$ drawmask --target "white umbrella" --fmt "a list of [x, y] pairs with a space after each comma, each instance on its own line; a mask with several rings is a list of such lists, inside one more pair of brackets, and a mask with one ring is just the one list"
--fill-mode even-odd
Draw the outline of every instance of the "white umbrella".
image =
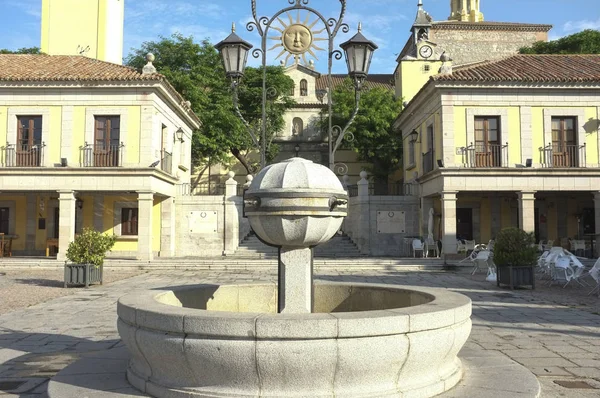
[[431, 207], [429, 211], [428, 228], [428, 238], [429, 240], [433, 240], [433, 233], [434, 213], [434, 209], [432, 208]]

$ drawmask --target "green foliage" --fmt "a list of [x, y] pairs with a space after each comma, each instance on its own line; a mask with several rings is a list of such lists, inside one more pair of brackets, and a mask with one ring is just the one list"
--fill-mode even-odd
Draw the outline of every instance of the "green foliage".
[[30, 48], [21, 48], [17, 50], [0, 49], [0, 54], [42, 54], [39, 47], [32, 47]]
[[526, 266], [535, 265], [538, 257], [537, 249], [534, 245], [534, 237], [533, 233], [528, 233], [518, 228], [505, 228], [499, 232], [495, 240], [494, 249], [494, 261], [497, 266]]
[[[140, 70], [146, 63], [146, 54], [151, 51], [156, 57], [154, 65], [159, 73], [163, 74], [181, 95], [191, 102], [192, 108], [202, 122], [201, 128], [194, 132], [192, 143], [192, 161], [194, 167], [207, 164], [229, 163], [232, 154], [252, 173], [255, 167], [247, 157], [247, 153], [256, 149], [245, 127], [234, 112], [232, 99], [231, 82], [226, 78], [220, 55], [206, 39], [200, 44], [195, 43], [192, 37], [185, 37], [180, 34], [174, 34], [169, 38], [161, 37], [159, 41], [144, 42], [140, 49], [135, 49], [125, 58], [125, 63]], [[267, 159], [272, 158], [277, 154], [277, 148], [270, 144], [272, 137], [282, 130], [284, 125], [283, 115], [295, 103], [288, 95], [294, 84], [292, 79], [285, 75], [282, 67], [269, 66], [266, 70], [267, 78]], [[241, 113], [256, 131], [256, 136], [260, 139], [260, 121], [262, 117], [262, 69], [248, 68], [239, 87], [239, 105]]]
[[74, 264], [91, 264], [97, 266], [102, 265], [105, 257], [115, 244], [116, 236], [112, 235], [103, 234], [92, 229], [85, 228], [81, 234], [75, 237], [75, 240], [69, 244], [66, 255], [67, 259]]
[[547, 42], [540, 41], [535, 43], [530, 47], [524, 47], [520, 49], [520, 54], [600, 54], [600, 31], [596, 30], [588, 29], [581, 32], [577, 33], [555, 40]]
[[[370, 89], [362, 88], [359, 111], [348, 131], [354, 134], [354, 141], [344, 143], [344, 147], [351, 149], [357, 153], [359, 159], [373, 164], [371, 172], [377, 180], [387, 181], [388, 176], [401, 166], [402, 156], [402, 142], [401, 135], [392, 128], [393, 122], [402, 110], [402, 101], [395, 98], [393, 90], [380, 87]], [[353, 83], [348, 77], [343, 83], [335, 88], [332, 95], [333, 105], [333, 114], [332, 121], [334, 125], [344, 126], [352, 115], [355, 104], [355, 96]], [[328, 121], [324, 116], [323, 130], [328, 131]], [[326, 109], [322, 115], [326, 116]]]

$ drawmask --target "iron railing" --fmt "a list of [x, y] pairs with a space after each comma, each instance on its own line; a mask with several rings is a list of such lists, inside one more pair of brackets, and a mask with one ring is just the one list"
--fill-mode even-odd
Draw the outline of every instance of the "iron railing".
[[463, 158], [463, 164], [470, 168], [491, 168], [508, 167], [508, 143], [504, 144], [472, 144], [465, 148], [464, 147], [462, 152]]
[[40, 145], [29, 145], [13, 144], [7, 143], [6, 146], [1, 147], [2, 151], [2, 163], [4, 167], [39, 167], [44, 165], [44, 149], [46, 145], [43, 141]]
[[211, 183], [188, 184], [190, 183], [181, 184], [179, 190], [180, 188], [180, 195], [185, 196], [220, 196], [225, 194], [225, 183], [218, 183], [210, 182]]
[[427, 153], [423, 153], [423, 159], [422, 157], [423, 165], [423, 174], [433, 171], [434, 167], [433, 160], [433, 150], [429, 150]]
[[354, 197], [358, 196], [358, 185], [347, 185], [348, 196], [350, 197]]
[[172, 174], [172, 153], [168, 152], [167, 151], [163, 149], [162, 152], [161, 166], [161, 170], [167, 173]]
[[125, 145], [122, 143], [102, 148], [92, 146], [86, 142], [85, 145], [80, 147], [80, 163], [82, 167], [118, 167], [122, 166], [123, 149]]
[[553, 168], [579, 168], [586, 167], [586, 146], [585, 143], [582, 145], [554, 145], [550, 144], [544, 147], [539, 147], [540, 155], [540, 162], [542, 167]]

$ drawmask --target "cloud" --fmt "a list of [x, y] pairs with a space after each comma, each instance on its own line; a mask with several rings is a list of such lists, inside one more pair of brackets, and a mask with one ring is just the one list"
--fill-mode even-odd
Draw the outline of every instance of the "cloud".
[[223, 30], [217, 30], [209, 28], [203, 25], [193, 24], [186, 25], [174, 25], [169, 27], [169, 31], [171, 34], [176, 33], [180, 33], [187, 37], [188, 36], [193, 36], [196, 42], [200, 42], [205, 39], [207, 39], [212, 43], [216, 43], [222, 40], [227, 37], [229, 33]]
[[578, 32], [583, 30], [588, 29], [600, 30], [600, 19], [599, 17], [596, 21], [591, 20], [587, 20], [571, 21], [566, 22], [563, 26], [563, 30], [566, 32]]

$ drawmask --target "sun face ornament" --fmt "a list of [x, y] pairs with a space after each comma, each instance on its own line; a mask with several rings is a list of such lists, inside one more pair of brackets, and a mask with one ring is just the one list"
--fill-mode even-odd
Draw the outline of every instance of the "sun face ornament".
[[295, 20], [291, 12], [287, 12], [288, 22], [278, 17], [276, 18], [280, 26], [274, 25], [271, 28], [281, 33], [281, 35], [268, 37], [278, 42], [269, 49], [268, 51], [283, 47], [281, 51], [274, 59], [278, 59], [288, 52], [283, 64], [287, 65], [289, 59], [293, 57], [295, 62], [299, 63], [301, 59], [305, 65], [309, 65], [306, 56], [306, 52], [318, 60], [315, 51], [323, 51], [324, 49], [317, 46], [315, 42], [320, 41], [327, 41], [328, 39], [324, 37], [316, 37], [320, 34], [327, 33], [325, 25], [317, 31], [312, 29], [318, 24], [324, 25], [321, 20], [317, 17], [315, 21], [309, 24], [311, 13], [307, 13], [306, 18], [302, 22], [300, 10], [298, 11]]

